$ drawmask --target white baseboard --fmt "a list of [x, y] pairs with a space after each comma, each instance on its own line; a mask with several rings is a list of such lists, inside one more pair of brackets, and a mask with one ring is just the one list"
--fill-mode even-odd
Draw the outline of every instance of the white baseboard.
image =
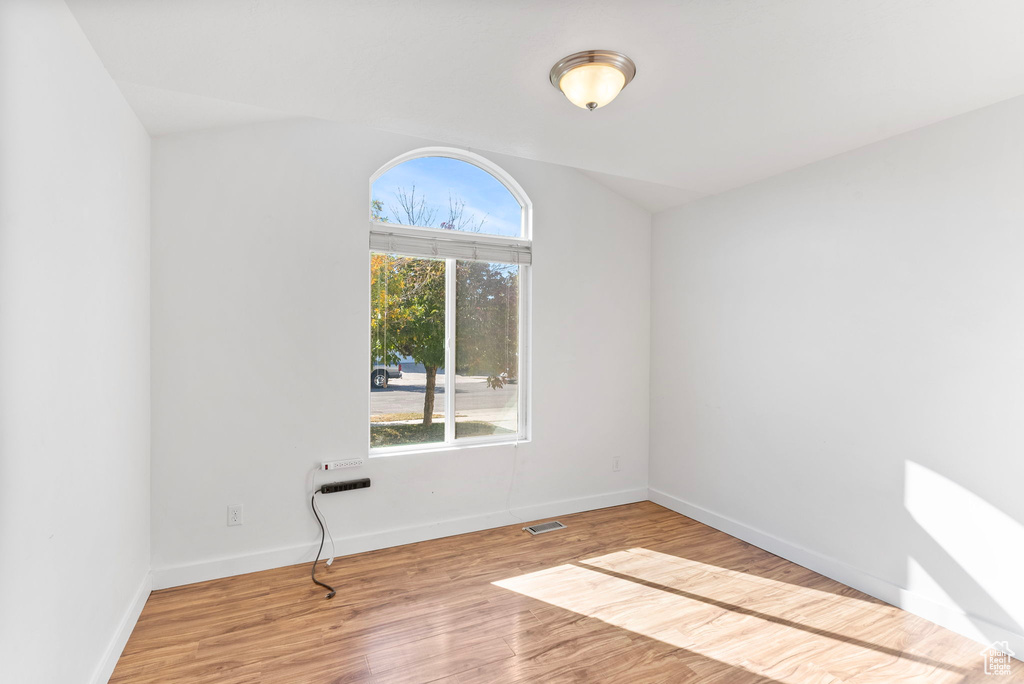
[[838, 560], [783, 540], [763, 531], [675, 497], [656, 489], [649, 489], [649, 500], [753, 545], [898, 607], [975, 641], [985, 648], [997, 641], [1006, 641], [1019, 659], [1024, 652], [1024, 636], [977, 616], [966, 613], [956, 606], [941, 604], [931, 598], [912, 592], [889, 581], [872, 575]]
[[[514, 517], [504, 510], [473, 516], [444, 520], [422, 525], [399, 528], [367, 534], [335, 538], [338, 556], [347, 555], [519, 523], [524, 521], [532, 522], [540, 519], [648, 500], [648, 489], [633, 489], [513, 509]], [[319, 544], [315, 542], [296, 545], [253, 553], [155, 569], [153, 571], [153, 589], [160, 589], [313, 561]]]
[[152, 574], [147, 572], [138, 588], [106, 650], [91, 679], [92, 684], [106, 684], [110, 678], [144, 607], [152, 590]]

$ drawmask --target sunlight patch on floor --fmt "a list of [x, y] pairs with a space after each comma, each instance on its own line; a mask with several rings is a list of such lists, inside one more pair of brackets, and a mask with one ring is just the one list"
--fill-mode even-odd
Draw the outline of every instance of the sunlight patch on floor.
[[[872, 681], [917, 681], [941, 684], [961, 681], [966, 669], [949, 664], [935, 654], [902, 654], [908, 647], [902, 612], [888, 605], [863, 602], [820, 591], [808, 591], [773, 581], [737, 582], [711, 566], [691, 561], [680, 565], [677, 558], [640, 548], [609, 554], [494, 582], [497, 586], [606, 623], [781, 682], [831, 681], [843, 680], [871, 670]], [[876, 640], [893, 642], [885, 646]]]
[[[771, 578], [757, 572], [745, 572], [644, 548], [632, 548], [580, 561], [581, 564], [622, 572], [649, 581], [666, 583], [670, 586], [676, 586], [673, 582], [682, 583], [678, 588], [692, 587], [694, 581], [713, 578], [720, 590], [722, 577], [737, 581], [737, 591], [744, 595], [751, 591], [774, 594], [783, 590], [792, 594], [799, 593], [802, 601], [811, 602], [820, 600], [829, 601], [831, 605], [839, 605], [861, 608], [866, 598], [868, 603], [876, 604], [880, 603], [869, 597], [837, 595], [833, 592]], [[894, 611], [898, 609], [883, 605]]]

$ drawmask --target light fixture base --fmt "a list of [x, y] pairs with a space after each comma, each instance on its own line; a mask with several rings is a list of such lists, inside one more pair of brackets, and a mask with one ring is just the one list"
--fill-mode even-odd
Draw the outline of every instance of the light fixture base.
[[619, 52], [608, 50], [586, 50], [569, 55], [558, 62], [552, 67], [549, 76], [550, 82], [555, 88], [560, 90], [560, 82], [562, 77], [573, 68], [592, 63], [605, 64], [612, 66], [621, 71], [625, 79], [624, 87], [629, 84], [636, 74], [636, 65], [629, 57]]

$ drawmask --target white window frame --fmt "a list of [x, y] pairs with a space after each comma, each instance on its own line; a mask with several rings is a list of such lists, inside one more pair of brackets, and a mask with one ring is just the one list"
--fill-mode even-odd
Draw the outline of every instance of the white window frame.
[[[532, 240], [532, 203], [523, 189], [508, 173], [486, 158], [465, 150], [443, 147], [427, 147], [410, 151], [393, 159], [376, 171], [370, 178], [368, 204], [370, 245], [367, 262], [369, 275], [369, 255], [375, 252], [396, 253], [405, 256], [429, 258], [445, 257], [446, 272], [445, 410], [445, 441], [437, 443], [368, 448], [370, 457], [439, 451], [489, 445], [514, 444], [531, 440], [529, 389], [531, 384], [530, 359]], [[457, 260], [475, 260], [493, 262], [515, 263], [519, 265], [519, 364], [517, 389], [518, 411], [518, 432], [514, 435], [493, 435], [455, 439], [455, 368], [456, 264]], [[375, 221], [372, 216], [373, 185], [381, 176], [400, 164], [422, 157], [445, 157], [473, 164], [501, 182], [521, 206], [522, 235], [518, 237], [451, 231], [428, 227], [419, 227]], [[370, 444], [370, 420], [372, 412], [368, 390], [366, 444]], [[373, 342], [367, 325], [367, 357]], [[367, 296], [367, 313], [364, 320], [369, 321], [372, 305]], [[405, 249], [388, 249], [388, 243], [405, 245]]]

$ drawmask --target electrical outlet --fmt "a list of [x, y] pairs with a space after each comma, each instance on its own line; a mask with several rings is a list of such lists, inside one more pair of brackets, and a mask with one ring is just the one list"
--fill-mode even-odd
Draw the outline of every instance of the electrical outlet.
[[612, 463], [612, 471], [617, 472], [621, 471], [620, 457], [614, 456]]
[[360, 458], [353, 458], [353, 459], [325, 462], [322, 463], [322, 470], [326, 471], [346, 468], [359, 467], [364, 465], [364, 459]]
[[227, 525], [230, 526], [241, 525], [243, 522], [243, 508], [242, 504], [234, 504], [227, 507]]

